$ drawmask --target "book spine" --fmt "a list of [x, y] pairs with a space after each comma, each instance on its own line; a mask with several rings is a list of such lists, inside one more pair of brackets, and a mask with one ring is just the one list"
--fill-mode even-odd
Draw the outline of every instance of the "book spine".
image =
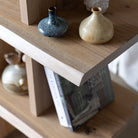
[[63, 109], [65, 114], [68, 125], [68, 127], [72, 132], [73, 130], [73, 128], [70, 117], [68, 110], [68, 108], [66, 104], [66, 100], [64, 94], [63, 95], [63, 90], [61, 86], [61, 81], [60, 83], [59, 74], [58, 76], [55, 72], [54, 74], [57, 85], [58, 89], [59, 89], [59, 93], [60, 99], [62, 102]]
[[54, 74], [54, 72], [49, 69], [48, 70], [45, 66], [44, 69], [45, 67], [45, 71], [48, 82], [51, 92], [51, 93], [54, 103], [58, 117], [60, 124], [65, 127], [68, 127], [68, 122], [66, 117], [66, 113], [65, 113], [64, 109], [60, 95], [59, 89]]

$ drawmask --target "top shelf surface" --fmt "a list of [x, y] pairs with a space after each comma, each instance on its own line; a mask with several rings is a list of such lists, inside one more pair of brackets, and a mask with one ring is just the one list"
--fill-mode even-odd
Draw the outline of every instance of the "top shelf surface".
[[132, 38], [135, 37], [138, 31], [138, 7], [137, 9], [138, 1], [136, 0], [110, 0], [110, 7], [106, 13], [105, 16], [109, 18], [114, 24], [115, 32], [113, 39], [109, 42], [103, 45], [95, 45], [87, 43], [80, 39], [78, 31], [79, 25], [82, 20], [86, 17], [90, 15], [91, 13], [84, 10], [78, 8], [76, 11], [66, 11], [58, 12], [58, 16], [65, 18], [69, 24], [69, 29], [67, 33], [64, 37], [58, 38], [48, 38], [44, 36], [39, 33], [37, 28], [37, 24], [35, 25], [28, 26], [20, 22], [20, 16], [19, 5], [18, 0], [0, 0], [0, 38], [8, 43], [14, 47], [17, 48], [43, 65], [51, 69], [65, 78], [69, 80], [78, 86], [83, 83], [92, 76], [92, 74], [97, 72], [101, 68], [112, 61], [114, 59], [126, 50], [135, 43], [131, 40], [128, 45], [124, 45]]

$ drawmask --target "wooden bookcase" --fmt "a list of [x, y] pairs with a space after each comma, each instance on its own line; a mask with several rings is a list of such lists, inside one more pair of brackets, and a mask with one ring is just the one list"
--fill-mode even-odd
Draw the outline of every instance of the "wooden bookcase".
[[[28, 5], [25, 10], [24, 14], [22, 16], [23, 6], [31, 2], [35, 5], [38, 0], [33, 1], [29, 0], [20, 1], [16, 0], [0, 0], [0, 46], [1, 57], [0, 64], [0, 74], [6, 65], [3, 58], [3, 53], [13, 50], [11, 46], [18, 49], [27, 55], [26, 62], [29, 84], [29, 96], [22, 96], [10, 94], [4, 90], [0, 83], [0, 116], [29, 137], [34, 138], [48, 137], [52, 138], [57, 137], [70, 137], [74, 138], [78, 137], [82, 138], [89, 137], [113, 137], [118, 135], [128, 125], [131, 120], [136, 117], [136, 112], [133, 108], [138, 100], [138, 96], [135, 94], [115, 84], [114, 85], [115, 95], [116, 97], [114, 101], [93, 118], [77, 132], [72, 133], [67, 129], [60, 126], [54, 108], [52, 107], [45, 111], [48, 101], [47, 103], [49, 90], [46, 79], [42, 78], [45, 74], [42, 70], [42, 66], [46, 66], [78, 86], [82, 84], [100, 69], [117, 57], [134, 44], [138, 39], [137, 31], [138, 25], [136, 12], [138, 12], [137, 5], [138, 4], [137, 0], [132, 0], [131, 2], [128, 0], [112, 0], [110, 3], [110, 7], [105, 16], [111, 19], [114, 24], [115, 30], [115, 36], [111, 41], [103, 45], [92, 45], [81, 40], [78, 33], [79, 24], [81, 20], [90, 14], [80, 6], [71, 10], [62, 9], [63, 5], [61, 2], [65, 2], [63, 0], [58, 3], [60, 11], [59, 10], [58, 15], [66, 19], [69, 23], [69, 29], [66, 35], [60, 38], [48, 38], [43, 36], [38, 32], [37, 25], [39, 19], [44, 16], [33, 16], [31, 15], [35, 9], [30, 9]], [[37, 22], [32, 25], [28, 26], [21, 22], [21, 16], [26, 18], [25, 21], [29, 24], [35, 21]], [[39, 90], [40, 84], [45, 84], [44, 87]], [[41, 114], [43, 112], [42, 116], [36, 117], [36, 116]], [[30, 16], [33, 18], [29, 22]], [[29, 111], [31, 106], [31, 112]], [[35, 19], [34, 17], [39, 17]]]

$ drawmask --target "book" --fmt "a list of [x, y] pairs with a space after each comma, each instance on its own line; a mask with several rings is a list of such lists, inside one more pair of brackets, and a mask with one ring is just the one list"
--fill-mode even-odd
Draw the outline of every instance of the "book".
[[54, 103], [58, 117], [59, 121], [62, 126], [67, 127], [72, 131], [74, 131], [80, 127], [83, 124], [99, 112], [100, 110], [114, 99], [114, 95], [111, 81], [109, 71], [107, 65], [106, 67], [102, 69], [97, 73], [94, 75], [87, 81], [82, 85], [78, 87], [69, 81], [59, 75], [55, 73], [51, 70], [45, 67], [45, 71], [48, 82], [51, 92]]

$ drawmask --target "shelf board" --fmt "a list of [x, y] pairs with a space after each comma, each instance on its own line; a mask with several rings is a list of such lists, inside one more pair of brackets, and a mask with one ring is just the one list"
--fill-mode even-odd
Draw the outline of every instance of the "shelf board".
[[74, 11], [66, 11], [58, 12], [58, 15], [66, 19], [69, 23], [69, 29], [67, 33], [64, 37], [58, 38], [49, 38], [45, 37], [39, 33], [37, 28], [37, 24], [28, 26], [20, 22], [19, 5], [18, 0], [0, 0], [0, 38], [8, 43], [14, 47], [17, 48], [43, 65], [51, 69], [55, 72], [59, 74], [70, 81], [79, 86], [79, 85], [83, 83], [88, 79], [95, 73], [104, 66], [110, 62], [130, 47], [134, 44], [134, 40], [132, 41], [128, 41], [132, 38], [137, 35], [138, 27], [138, 22], [137, 18], [138, 7], [137, 9], [138, 1], [136, 0], [114, 0], [110, 1], [110, 7], [105, 15], [107, 17], [113, 22], [115, 30], [115, 35], [111, 41], [103, 45], [95, 45], [87, 43], [80, 39], [78, 32], [79, 25], [82, 20], [86, 17], [90, 15], [90, 12], [85, 11], [81, 8]]
[[103, 138], [112, 137], [120, 133], [129, 123], [136, 115], [135, 106], [135, 105], [138, 101], [138, 95], [135, 94], [129, 91], [114, 83], [113, 83], [115, 94], [115, 99], [112, 103], [107, 106], [102, 110], [94, 117], [90, 120], [84, 125], [76, 132], [70, 132], [68, 128], [65, 128], [61, 126], [60, 125], [54, 108], [52, 107], [45, 113], [41, 116], [40, 117], [36, 117], [31, 114], [29, 110], [29, 100], [28, 96], [21, 96], [9, 93], [4, 90], [0, 84], [0, 116], [4, 119], [6, 120], [22, 132], [27, 136], [30, 137], [35, 138], [45, 137], [54, 138], [58, 136], [60, 138], [70, 137], [75, 138], [77, 137], [82, 138], [95, 138], [95, 137], [99, 138]]

